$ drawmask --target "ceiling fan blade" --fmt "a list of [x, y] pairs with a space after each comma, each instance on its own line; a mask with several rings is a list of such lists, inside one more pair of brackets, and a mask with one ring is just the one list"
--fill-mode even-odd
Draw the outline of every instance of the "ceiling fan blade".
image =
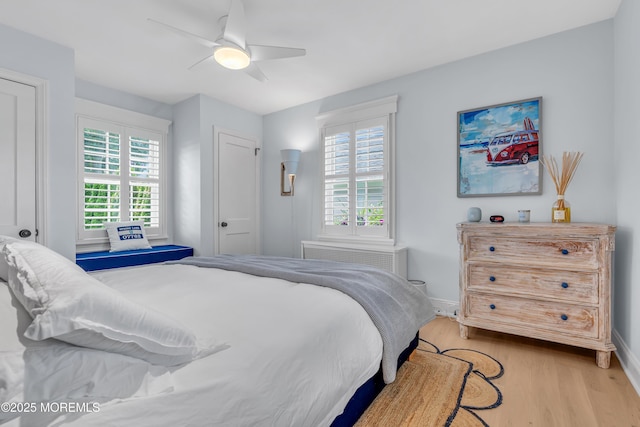
[[189, 72], [190, 71], [194, 68], [203, 63], [206, 61], [211, 60], [213, 61], [213, 56], [214, 55], [210, 54], [198, 61], [189, 67], [188, 68]]
[[212, 48], [219, 45], [219, 43], [181, 29], [172, 26], [162, 22], [158, 21], [151, 18], [146, 18], [150, 22], [159, 25], [166, 29], [168, 29], [181, 35], [196, 41], [205, 46]]
[[306, 49], [284, 47], [256, 45], [249, 45], [248, 47], [250, 51], [252, 61], [259, 61], [295, 57], [306, 55]]
[[244, 6], [242, 0], [232, 0], [230, 9], [227, 18], [224, 30], [223, 38], [239, 46], [243, 49], [245, 49], [246, 44], [245, 40], [247, 27]]
[[268, 79], [261, 70], [256, 64], [252, 62], [248, 67], [243, 70], [252, 77], [261, 82], [266, 82]]

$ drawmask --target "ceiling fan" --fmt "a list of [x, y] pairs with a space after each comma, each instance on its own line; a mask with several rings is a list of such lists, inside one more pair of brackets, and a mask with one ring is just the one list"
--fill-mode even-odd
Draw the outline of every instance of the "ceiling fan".
[[243, 0], [231, 0], [231, 5], [228, 14], [220, 18], [218, 22], [222, 28], [222, 34], [214, 41], [150, 18], [149, 21], [187, 37], [213, 49], [214, 51], [188, 68], [191, 69], [211, 58], [227, 69], [242, 70], [257, 80], [264, 82], [267, 78], [255, 62], [301, 56], [306, 54], [306, 49], [248, 44], [245, 39], [246, 33], [246, 21]]

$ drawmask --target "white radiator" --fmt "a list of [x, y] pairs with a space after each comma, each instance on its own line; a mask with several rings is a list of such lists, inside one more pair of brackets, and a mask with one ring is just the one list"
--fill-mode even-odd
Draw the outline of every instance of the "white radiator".
[[313, 241], [302, 241], [302, 258], [307, 259], [317, 259], [347, 262], [370, 265], [389, 271], [393, 272], [405, 278], [407, 277], [407, 248], [403, 246], [370, 246], [341, 243]]

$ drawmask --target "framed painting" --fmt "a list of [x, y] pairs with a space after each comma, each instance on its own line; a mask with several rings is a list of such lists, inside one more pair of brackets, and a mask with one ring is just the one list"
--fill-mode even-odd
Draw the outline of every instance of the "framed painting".
[[457, 142], [458, 186], [458, 197], [502, 196], [513, 195], [541, 195], [541, 166], [539, 161], [542, 141], [541, 127], [542, 97], [527, 99], [457, 112], [458, 132]]

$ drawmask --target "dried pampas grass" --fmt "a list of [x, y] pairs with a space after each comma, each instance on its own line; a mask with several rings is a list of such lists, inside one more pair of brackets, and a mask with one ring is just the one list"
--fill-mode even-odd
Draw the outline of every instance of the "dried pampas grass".
[[543, 156], [541, 161], [551, 177], [555, 185], [556, 189], [558, 195], [564, 195], [570, 182], [572, 181], [576, 170], [584, 154], [580, 152], [563, 152], [562, 159], [562, 167], [560, 171], [557, 162], [553, 156]]

